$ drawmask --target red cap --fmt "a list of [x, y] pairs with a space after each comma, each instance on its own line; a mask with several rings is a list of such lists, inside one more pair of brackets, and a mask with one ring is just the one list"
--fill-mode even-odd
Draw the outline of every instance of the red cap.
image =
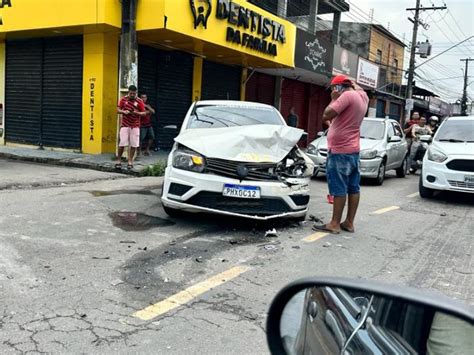
[[336, 75], [332, 80], [330, 84], [331, 86], [334, 85], [350, 84], [351, 82], [351, 80], [347, 77], [344, 75]]

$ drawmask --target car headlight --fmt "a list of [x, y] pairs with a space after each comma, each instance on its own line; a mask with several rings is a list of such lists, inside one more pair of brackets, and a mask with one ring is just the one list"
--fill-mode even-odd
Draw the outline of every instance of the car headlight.
[[360, 159], [374, 159], [377, 155], [377, 151], [375, 150], [364, 150], [360, 152]]
[[448, 159], [448, 157], [443, 153], [435, 149], [431, 148], [429, 149], [428, 150], [428, 160], [435, 162], [441, 163]]
[[181, 150], [181, 149], [174, 152], [173, 157], [173, 162], [172, 164], [174, 168], [201, 173], [204, 171], [206, 163], [205, 158], [201, 155], [197, 153], [190, 150]]
[[313, 155], [317, 155], [317, 148], [315, 146], [311, 145], [310, 144], [307, 150], [307, 153]]

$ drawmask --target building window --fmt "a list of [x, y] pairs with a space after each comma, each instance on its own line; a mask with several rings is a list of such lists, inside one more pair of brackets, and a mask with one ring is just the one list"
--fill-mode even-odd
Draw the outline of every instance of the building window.
[[398, 77], [398, 68], [399, 62], [398, 64], [398, 59], [396, 59], [394, 58], [393, 60], [392, 75], [396, 77]]
[[377, 52], [375, 61], [377, 64], [381, 64], [382, 62], [382, 51], [378, 49], [377, 48]]

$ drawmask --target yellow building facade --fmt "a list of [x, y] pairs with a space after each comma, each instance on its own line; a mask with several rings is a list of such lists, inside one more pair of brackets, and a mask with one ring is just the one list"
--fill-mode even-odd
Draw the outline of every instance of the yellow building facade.
[[[120, 38], [121, 26], [121, 4], [119, 0], [67, 0], [67, 7], [64, 0], [10, 0], [0, 10], [0, 102], [2, 110], [0, 118], [0, 144], [61, 148], [93, 154], [114, 152], [116, 144]], [[243, 0], [212, 0], [199, 2], [208, 6], [195, 6], [192, 0], [139, 0], [136, 25], [139, 48], [138, 85], [141, 91], [153, 93], [151, 101], [160, 108], [163, 122], [180, 122], [181, 111], [175, 112], [165, 105], [186, 90], [185, 107], [193, 101], [219, 94], [225, 81], [233, 81], [238, 87], [228, 91], [227, 98], [245, 98], [245, 83], [249, 68], [293, 68], [294, 61], [296, 26]]]

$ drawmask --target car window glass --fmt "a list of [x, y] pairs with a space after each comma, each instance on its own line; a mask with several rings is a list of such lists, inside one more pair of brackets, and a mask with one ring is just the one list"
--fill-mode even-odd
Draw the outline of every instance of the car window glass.
[[436, 141], [447, 141], [452, 140], [456, 141], [469, 142], [474, 142], [474, 120], [467, 120], [449, 121], [442, 124], [438, 130], [436, 137]]
[[394, 136], [395, 134], [396, 136], [394, 128], [392, 124], [388, 124], [388, 136], [389, 138]]
[[401, 138], [403, 138], [403, 135], [402, 130], [399, 124], [397, 123], [392, 123], [393, 127], [395, 131], [395, 134]]
[[203, 105], [195, 108], [188, 125], [188, 128], [216, 128], [264, 124], [275, 125], [284, 125], [277, 111], [270, 107], [251, 107], [247, 106]]
[[369, 139], [378, 140], [384, 139], [385, 129], [385, 122], [381, 121], [364, 120], [362, 123], [361, 128], [361, 132], [360, 134], [361, 138], [365, 138]]

